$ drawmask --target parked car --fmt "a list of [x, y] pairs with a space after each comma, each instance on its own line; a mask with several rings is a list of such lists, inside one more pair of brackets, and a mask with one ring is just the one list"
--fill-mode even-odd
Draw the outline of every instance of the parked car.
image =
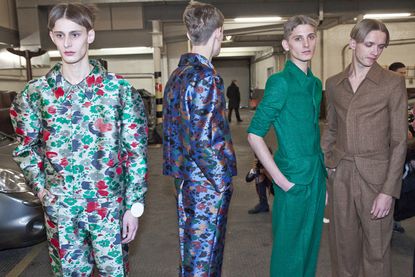
[[6, 134], [0, 131], [0, 250], [29, 246], [46, 240], [45, 226], [42, 206], [39, 200], [31, 191], [26, 183], [22, 172], [12, 158], [12, 152], [16, 146], [17, 142], [13, 135]]

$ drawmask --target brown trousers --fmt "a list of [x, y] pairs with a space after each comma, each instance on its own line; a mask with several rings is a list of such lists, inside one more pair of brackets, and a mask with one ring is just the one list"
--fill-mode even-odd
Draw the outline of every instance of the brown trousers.
[[341, 277], [356, 277], [360, 276], [371, 277], [391, 277], [390, 244], [392, 233], [393, 222], [392, 211], [384, 219], [373, 220], [370, 213], [373, 203], [381, 188], [381, 186], [369, 184], [364, 181], [360, 175], [353, 161], [347, 159], [341, 161], [335, 171], [330, 169], [328, 180], [328, 202], [330, 222], [329, 225], [329, 233], [330, 249], [332, 269], [332, 276]]

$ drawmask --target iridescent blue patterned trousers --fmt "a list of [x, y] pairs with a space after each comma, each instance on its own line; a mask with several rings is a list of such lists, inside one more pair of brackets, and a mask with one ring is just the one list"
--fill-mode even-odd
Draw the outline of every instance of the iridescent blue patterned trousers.
[[176, 179], [177, 201], [178, 220], [181, 262], [181, 267], [179, 276], [184, 277], [192, 276], [203, 277], [217, 277], [221, 276], [221, 272], [223, 256], [228, 210], [233, 190], [232, 184], [224, 192], [220, 193], [216, 191], [211, 183], [207, 181], [203, 182], [187, 181]]

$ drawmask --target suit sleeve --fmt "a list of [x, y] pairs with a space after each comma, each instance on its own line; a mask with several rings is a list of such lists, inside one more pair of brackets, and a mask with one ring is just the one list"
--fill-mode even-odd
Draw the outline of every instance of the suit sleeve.
[[225, 124], [224, 98], [222, 93], [218, 90], [214, 76], [207, 76], [195, 83], [195, 87], [188, 87], [188, 93], [191, 97], [188, 108], [189, 108], [190, 122], [187, 123], [190, 142], [189, 141], [190, 148], [188, 151], [191, 157], [204, 175], [216, 188], [222, 188], [231, 183], [232, 179], [232, 167], [236, 165], [229, 164], [236, 162], [228, 158], [234, 156], [233, 147], [231, 142], [230, 133], [224, 129], [229, 127]]
[[148, 136], [147, 119], [143, 102], [139, 93], [128, 84], [123, 87], [123, 103], [121, 133], [122, 146], [124, 154], [127, 156], [126, 166], [125, 191], [125, 200], [126, 208], [130, 209], [132, 205], [137, 202], [144, 204], [144, 200], [147, 189], [147, 144]]
[[15, 97], [10, 109], [10, 113], [11, 121], [15, 130], [19, 144], [13, 152], [12, 154], [14, 159], [22, 170], [27, 182], [35, 194], [44, 189], [45, 187], [45, 175], [43, 167], [43, 156], [40, 150], [42, 139], [41, 115], [37, 103], [40, 93], [32, 83], [27, 85], [24, 90]]
[[392, 91], [389, 104], [390, 136], [390, 153], [389, 166], [386, 180], [381, 192], [399, 199], [401, 189], [403, 166], [405, 159], [407, 144], [407, 134], [408, 130], [407, 121], [407, 93], [405, 85], [405, 81], [402, 76], [399, 81]]
[[286, 102], [288, 91], [287, 85], [284, 79], [279, 78], [274, 75], [270, 77], [267, 81], [265, 89], [264, 96], [259, 105], [253, 117], [247, 132], [263, 137], [267, 134], [272, 124], [276, 119], [280, 113]]
[[333, 92], [330, 85], [330, 81], [326, 81], [326, 89], [325, 93], [326, 97], [326, 119], [325, 126], [323, 134], [321, 141], [321, 146], [324, 153], [326, 163], [330, 168], [330, 163], [332, 155], [333, 148], [336, 143], [337, 131], [337, 116], [335, 108], [333, 101]]

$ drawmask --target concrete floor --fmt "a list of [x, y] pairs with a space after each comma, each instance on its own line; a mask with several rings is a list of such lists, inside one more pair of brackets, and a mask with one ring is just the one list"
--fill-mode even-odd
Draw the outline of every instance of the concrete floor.
[[[246, 140], [246, 129], [253, 114], [251, 110], [242, 110], [241, 114], [244, 121], [239, 124], [232, 122], [231, 126], [233, 139], [237, 155], [239, 175], [233, 180], [235, 188], [230, 209], [223, 270], [223, 277], [263, 277], [268, 276], [271, 250], [271, 213], [255, 215], [250, 215], [246, 212], [258, 202], [253, 183], [246, 184], [244, 178], [252, 163], [253, 155]], [[177, 276], [179, 259], [178, 248], [177, 229], [174, 192], [171, 178], [161, 175], [162, 155], [162, 148], [149, 149], [150, 181], [145, 214], [140, 220], [139, 232], [135, 240], [131, 245], [130, 259], [131, 269], [130, 276], [151, 277], [172, 277]], [[0, 251], [0, 276], [37, 276], [42, 277], [51, 275], [46, 243], [42, 243], [35, 246], [22, 249]], [[407, 233], [393, 235], [392, 247], [393, 277], [412, 277], [412, 258], [415, 241], [415, 218], [401, 222]], [[330, 260], [327, 239], [327, 225], [325, 224], [319, 259], [317, 276], [322, 277], [330, 276]], [[274, 150], [273, 133], [267, 139]]]

